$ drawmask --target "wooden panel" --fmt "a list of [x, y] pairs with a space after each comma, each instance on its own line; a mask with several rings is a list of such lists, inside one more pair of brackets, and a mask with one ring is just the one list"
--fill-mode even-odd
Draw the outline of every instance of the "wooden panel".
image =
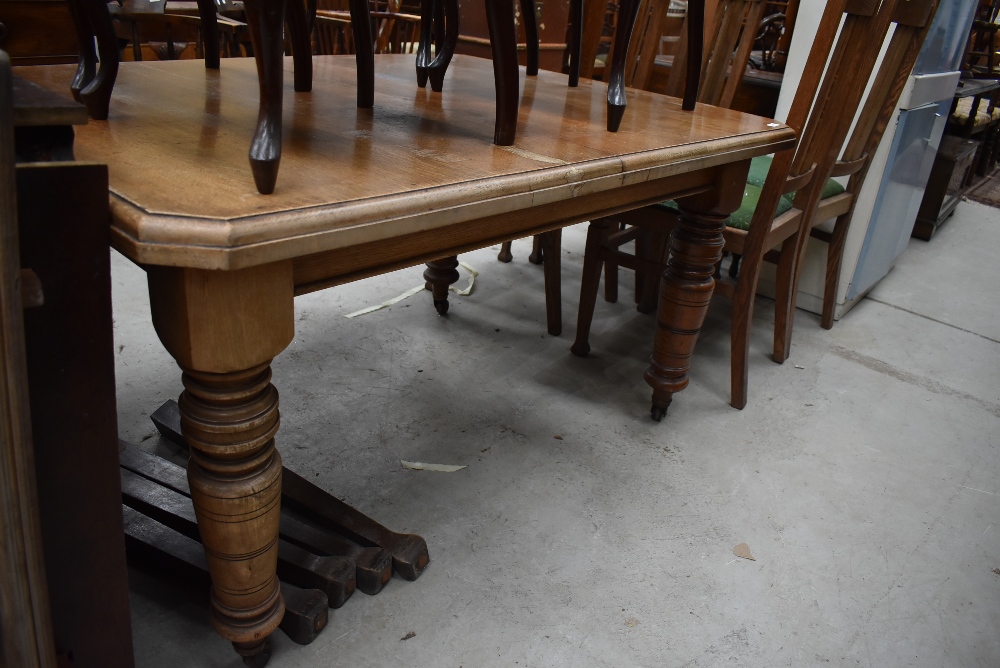
[[0, 51], [0, 414], [0, 540], [4, 541], [0, 554], [0, 666], [32, 668], [52, 668], [55, 664], [42, 547], [34, 472], [35, 467], [28, 399], [28, 389], [22, 304], [15, 181], [13, 128], [11, 124], [12, 86], [9, 60]]
[[25, 311], [25, 328], [40, 510], [56, 649], [72, 658], [74, 668], [133, 665], [120, 486], [117, 467], [118, 451], [107, 219], [107, 171], [104, 166], [69, 163], [45, 163], [17, 168], [22, 265], [31, 268], [41, 281], [45, 305]]
[[[250, 266], [503, 214], [651, 178], [665, 164], [678, 173], [708, 167], [736, 153], [766, 154], [792, 141], [792, 131], [761, 118], [705, 106], [693, 112], [682, 111], [678, 100], [641, 92], [633, 94], [619, 133], [605, 131], [605, 85], [582, 81], [579, 88], [567, 89], [565, 76], [544, 72], [522, 85], [518, 140], [512, 148], [491, 144], [495, 108], [491, 62], [458, 56], [450, 68], [443, 95], [415, 88], [411, 55], [377, 57], [375, 112], [355, 108], [355, 68], [353, 56], [317, 57], [315, 90], [309, 95], [286, 96], [284, 169], [296, 177], [283, 181], [273, 196], [256, 195], [246, 165], [246, 141], [256, 121], [256, 72], [248, 58], [226, 61], [219, 77], [206, 78], [200, 62], [123, 64], [109, 122], [89, 124], [78, 131], [77, 157], [110, 162], [117, 247], [139, 262], [225, 269]], [[55, 90], [65, 86], [73, 70], [67, 68], [26, 68], [18, 73]], [[192, 158], [198, 161], [197, 171], [212, 178], [192, 178]], [[152, 164], [158, 178], [147, 178]]]
[[0, 5], [0, 21], [6, 29], [6, 35], [0, 39], [0, 47], [8, 52], [14, 65], [26, 65], [68, 63], [75, 63], [79, 52], [75, 29], [65, 0], [1, 0]]

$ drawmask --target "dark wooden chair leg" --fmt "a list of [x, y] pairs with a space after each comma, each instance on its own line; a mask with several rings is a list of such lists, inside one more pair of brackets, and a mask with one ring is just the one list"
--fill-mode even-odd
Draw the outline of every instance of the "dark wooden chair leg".
[[538, 74], [539, 64], [539, 39], [534, 0], [520, 0], [521, 14], [526, 36], [526, 74], [530, 76], [534, 76]]
[[295, 92], [308, 92], [312, 89], [313, 72], [311, 43], [308, 18], [303, 0], [288, 0], [286, 18], [292, 49], [294, 68], [293, 84]]
[[374, 41], [368, 0], [350, 0], [350, 8], [352, 32], [356, 51], [357, 83], [357, 108], [374, 108]]
[[[660, 265], [665, 265], [667, 261], [667, 255], [669, 251], [669, 235], [657, 230], [649, 230], [645, 235], [642, 258]], [[641, 296], [637, 303], [637, 310], [642, 313], [649, 314], [655, 312], [657, 306], [657, 302], [660, 279], [654, 272], [642, 272], [642, 279]], [[636, 281], [640, 280], [637, 274]]]
[[220, 69], [220, 40], [216, 6], [213, 0], [197, 0], [201, 26], [202, 39], [204, 47], [205, 68], [210, 69]]
[[[74, 17], [79, 16], [84, 22], [97, 44], [96, 50], [99, 55], [99, 65], [94, 75], [79, 92], [79, 99], [87, 107], [89, 115], [96, 120], [104, 120], [108, 117], [111, 97], [119, 67], [120, 55], [118, 48], [117, 37], [107, 5], [102, 2], [93, 2], [86, 0], [71, 0], [77, 5]], [[88, 45], [85, 49], [84, 75], [87, 69], [86, 61], [93, 56]], [[78, 25], [78, 33], [82, 30]]]
[[456, 48], [458, 40], [459, 20], [459, 9], [458, 0], [435, 0], [435, 24], [436, 42], [438, 46], [434, 60], [428, 65], [428, 74], [432, 89], [436, 92], [441, 92], [443, 88], [443, 80]]
[[704, 0], [689, 0], [687, 19], [687, 63], [684, 98], [682, 104], [682, 109], [688, 111], [694, 110], [698, 94], [702, 68], [704, 33], [704, 17], [705, 11]]
[[519, 97], [519, 73], [516, 49], [516, 37], [513, 12], [513, 0], [487, 0], [486, 9], [493, 59], [497, 108], [494, 138], [494, 144], [507, 147], [515, 142]]
[[547, 251], [544, 244], [542, 242], [542, 235], [533, 235], [533, 242], [532, 251], [528, 258], [529, 262], [536, 265], [543, 265]]
[[548, 333], [553, 336], [560, 336], [562, 328], [561, 305], [561, 245], [562, 229], [560, 228], [536, 236], [545, 252], [544, 276], [545, 295]]
[[610, 70], [607, 101], [607, 129], [612, 132], [616, 132], [619, 128], [626, 106], [625, 83], [624, 79], [625, 73], [627, 53], [632, 31], [636, 20], [639, 4], [639, 0], [621, 0], [619, 8], [619, 14], [615, 37], [614, 48]]
[[252, 141], [249, 153], [249, 160], [256, 187], [261, 194], [270, 194], [274, 191], [281, 157], [282, 129], [283, 45], [284, 0], [247, 0], [245, 6], [258, 73], [260, 89], [260, 97], [258, 123]]
[[502, 243], [500, 252], [498, 253], [497, 260], [506, 263], [512, 262], [513, 257], [511, 250], [512, 243], [511, 241], [507, 241]]
[[421, 11], [420, 33], [416, 57], [416, 70], [418, 87], [425, 88], [428, 78], [428, 68], [432, 60], [432, 47], [433, 41], [432, 32], [435, 0], [422, 0], [420, 5]]
[[81, 0], [66, 0], [74, 25], [80, 50], [77, 72], [71, 84], [71, 92], [75, 100], [82, 103], [80, 93], [96, 76], [98, 62], [93, 30], [90, 25], [87, 15], [81, 7]]
[[582, 49], [583, 15], [583, 0], [571, 0], [570, 7], [570, 23], [569, 48], [570, 61], [569, 66], [569, 87], [577, 87], [579, 82]]
[[451, 256], [427, 263], [427, 268], [422, 275], [426, 282], [425, 288], [432, 292], [434, 306], [439, 314], [443, 316], [447, 315], [449, 309], [448, 296], [448, 288], [460, 278], [457, 270], [458, 260], [456, 256]]
[[610, 232], [611, 222], [607, 219], [602, 218], [589, 222], [584, 259], [576, 334], [575, 341], [571, 348], [572, 353], [582, 358], [590, 353], [589, 336], [599, 289], [602, 264], [602, 250]]

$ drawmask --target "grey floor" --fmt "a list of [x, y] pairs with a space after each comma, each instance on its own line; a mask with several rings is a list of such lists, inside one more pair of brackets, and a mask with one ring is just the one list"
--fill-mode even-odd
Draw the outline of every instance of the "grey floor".
[[[1000, 211], [965, 202], [930, 243], [914, 240], [891, 275], [830, 332], [820, 329], [817, 316], [798, 311], [791, 360], [782, 366], [769, 361], [772, 303], [759, 299], [754, 332], [750, 404], [741, 412], [728, 406], [728, 316], [725, 302], [714, 304], [698, 347], [689, 388], [678, 396], [663, 424], [648, 419], [649, 390], [642, 380], [654, 323], [625, 300], [598, 304], [589, 360], [570, 355], [585, 228], [567, 229], [564, 241], [564, 336], [546, 336], [541, 269], [526, 262], [527, 242], [517, 242], [511, 265], [496, 263], [494, 248], [462, 257], [481, 272], [471, 297], [453, 296], [450, 318], [437, 317], [426, 293], [353, 320], [341, 316], [419, 285], [419, 269], [406, 270], [301, 298], [296, 303], [296, 339], [273, 364], [283, 414], [278, 443], [286, 465], [397, 530], [420, 533], [429, 543], [432, 563], [415, 583], [394, 579], [375, 598], [356, 592], [312, 645], [299, 647], [277, 631], [271, 666], [398, 666], [470, 668], [490, 666], [1000, 666], [1000, 300], [995, 287]], [[115, 254], [114, 287], [120, 428], [123, 437], [166, 456], [178, 454], [157, 436], [147, 415], [180, 392], [179, 374], [150, 326], [143, 273]], [[208, 626], [207, 592], [160, 582], [146, 572], [130, 572], [136, 660], [139, 666], [242, 666], [236, 655]], [[400, 459], [469, 466], [456, 473], [413, 472], [401, 468]], [[746, 542], [756, 561], [735, 558], [732, 548]], [[633, 284], [622, 271], [623, 298]]]

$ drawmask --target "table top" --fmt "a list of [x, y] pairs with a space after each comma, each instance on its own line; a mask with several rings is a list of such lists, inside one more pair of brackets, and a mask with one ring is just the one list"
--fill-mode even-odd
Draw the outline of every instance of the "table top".
[[13, 82], [13, 121], [15, 127], [85, 125], [89, 121], [86, 108], [65, 95], [60, 95], [15, 75]]
[[[702, 105], [693, 112], [682, 111], [679, 99], [632, 90], [620, 132], [610, 134], [605, 127], [606, 85], [583, 81], [578, 88], [567, 88], [567, 76], [546, 71], [527, 79], [522, 68], [518, 135], [513, 147], [492, 145], [495, 104], [491, 61], [457, 55], [449, 68], [442, 95], [416, 87], [413, 55], [376, 56], [375, 110], [356, 109], [354, 56], [315, 56], [313, 92], [292, 93], [291, 58], [285, 61], [284, 149], [277, 188], [271, 196], [256, 193], [246, 155], [257, 118], [258, 82], [253, 59], [224, 59], [220, 71], [206, 70], [202, 61], [122, 63], [108, 120], [77, 128], [76, 159], [109, 164], [114, 246], [138, 263], [230, 270], [331, 251], [503, 216], [507, 238], [539, 229], [541, 220], [519, 215], [548, 205], [547, 219], [558, 218], [552, 206], [586, 196], [612, 195], [621, 187], [693, 173], [790, 147], [794, 131], [768, 119]], [[75, 66], [18, 68], [18, 75], [58, 92], [67, 91]]]

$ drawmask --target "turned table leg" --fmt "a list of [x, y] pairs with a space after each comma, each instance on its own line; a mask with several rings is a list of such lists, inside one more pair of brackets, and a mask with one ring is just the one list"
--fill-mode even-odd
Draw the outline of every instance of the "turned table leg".
[[192, 450], [187, 478], [212, 581], [211, 598], [212, 623], [217, 632], [231, 642], [249, 666], [264, 666], [269, 656], [268, 635], [280, 624], [285, 609], [276, 575], [281, 489], [281, 460], [273, 442], [279, 423], [277, 391], [271, 383], [270, 360], [288, 345], [294, 334], [292, 267], [290, 261], [230, 272], [150, 267], [148, 276], [153, 323], [163, 344], [181, 367], [184, 390], [179, 400], [182, 434]]
[[690, 360], [714, 290], [715, 265], [720, 261], [724, 243], [723, 232], [727, 216], [740, 206], [749, 163], [734, 163], [721, 168], [717, 187], [712, 191], [677, 200], [680, 212], [680, 223], [670, 237], [670, 256], [662, 277], [653, 352], [644, 378], [653, 390], [651, 415], [657, 422], [665, 416], [673, 395], [687, 387]]
[[280, 164], [282, 135], [283, 62], [283, 32], [285, 9], [285, 0], [247, 0], [244, 4], [258, 72], [260, 91], [259, 112], [258, 121], [249, 152], [249, 159], [256, 187], [261, 194], [271, 194], [274, 189]]
[[449, 308], [448, 297], [449, 287], [459, 280], [458, 263], [457, 256], [452, 256], [426, 263], [427, 268], [424, 272], [425, 287], [432, 292], [434, 305], [439, 314], [443, 316], [447, 314]]

